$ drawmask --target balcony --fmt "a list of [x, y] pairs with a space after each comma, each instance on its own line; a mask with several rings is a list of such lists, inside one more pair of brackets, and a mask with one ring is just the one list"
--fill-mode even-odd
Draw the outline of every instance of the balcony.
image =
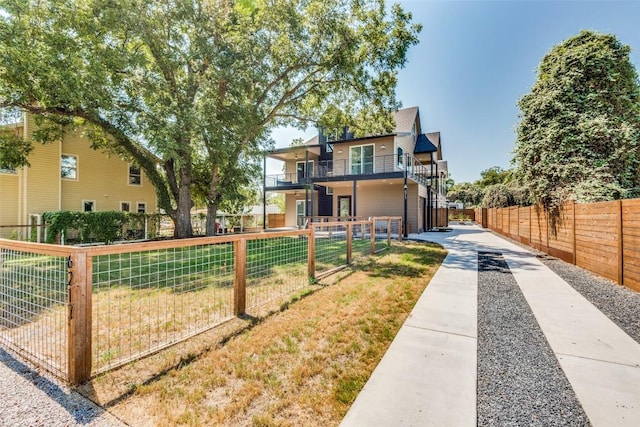
[[[309, 168], [309, 174], [299, 171], [295, 173], [272, 175], [267, 175], [265, 187], [287, 189], [301, 188], [306, 184], [313, 182], [324, 182], [358, 178], [376, 179], [376, 177], [403, 177], [406, 172], [407, 178], [426, 186], [427, 186], [432, 175], [432, 167], [421, 163], [408, 153], [401, 156], [389, 155], [372, 157], [359, 162], [353, 160], [345, 159], [318, 161], [313, 164], [313, 168]], [[433, 179], [437, 178], [435, 163], [433, 169]]]

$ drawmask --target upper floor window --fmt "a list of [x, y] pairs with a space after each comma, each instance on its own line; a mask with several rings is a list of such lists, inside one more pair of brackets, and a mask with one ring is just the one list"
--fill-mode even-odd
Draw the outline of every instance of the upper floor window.
[[350, 147], [350, 171], [352, 175], [365, 174], [371, 174], [374, 170], [374, 145], [367, 145]]
[[130, 212], [131, 210], [131, 203], [129, 202], [121, 202], [120, 205], [120, 210], [123, 212]]
[[138, 202], [137, 205], [137, 212], [140, 213], [146, 213], [146, 203], [144, 202]]
[[397, 162], [398, 168], [403, 169], [404, 167], [404, 156], [403, 154], [404, 152], [402, 147], [398, 146], [397, 149]]
[[129, 184], [132, 185], [141, 185], [141, 172], [140, 168], [134, 165], [129, 165]]
[[77, 156], [71, 155], [66, 155], [64, 153], [61, 157], [61, 178], [74, 180], [78, 179], [78, 160]]

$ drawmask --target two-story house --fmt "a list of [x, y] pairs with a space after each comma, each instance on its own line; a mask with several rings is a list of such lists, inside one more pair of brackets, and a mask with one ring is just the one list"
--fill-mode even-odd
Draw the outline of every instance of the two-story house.
[[300, 146], [277, 149], [270, 152], [268, 157], [284, 162], [283, 174], [264, 176], [264, 191], [284, 193], [286, 202], [285, 227], [303, 226], [310, 216], [349, 217], [401, 216], [407, 233], [426, 231], [434, 227], [446, 225], [446, 216], [438, 208], [446, 208], [446, 194], [447, 162], [443, 160], [440, 133], [422, 133], [418, 107], [400, 109], [395, 115], [396, 125], [394, 133], [356, 138], [346, 130], [337, 137], [328, 136], [323, 132]]
[[[79, 130], [65, 134], [62, 139], [43, 145], [37, 144], [28, 157], [30, 166], [12, 170], [0, 164], [0, 238], [26, 236], [27, 230], [25, 226], [39, 223], [42, 212], [63, 210], [74, 211], [124, 211], [153, 213], [157, 211], [157, 205], [155, 188], [140, 168], [116, 156], [91, 149], [89, 140]], [[24, 114], [21, 122], [3, 127], [4, 131], [14, 132], [21, 137], [25, 135], [30, 136], [35, 128], [34, 117], [28, 114]]]

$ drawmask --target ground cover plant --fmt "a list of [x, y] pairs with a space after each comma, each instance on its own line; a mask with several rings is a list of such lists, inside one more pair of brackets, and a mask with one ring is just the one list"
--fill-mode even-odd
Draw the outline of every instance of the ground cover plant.
[[[100, 376], [82, 387], [81, 391], [131, 425], [337, 425], [367, 380], [445, 255], [445, 251], [438, 246], [424, 243], [394, 243], [389, 250], [361, 261], [333, 278], [336, 282], [330, 286], [315, 287], [316, 291], [299, 294], [299, 300], [281, 307], [270, 315], [234, 320], [225, 325], [224, 335], [209, 335], [206, 344], [198, 350], [192, 349], [187, 357], [174, 355], [172, 366], [166, 366], [166, 354], [161, 371], [143, 378], [132, 373], [136, 368], [135, 364]], [[148, 369], [148, 362], [135, 362]]]

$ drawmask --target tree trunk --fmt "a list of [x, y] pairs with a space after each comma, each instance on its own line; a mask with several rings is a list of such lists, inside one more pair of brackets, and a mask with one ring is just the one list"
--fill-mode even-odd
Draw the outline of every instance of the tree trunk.
[[219, 170], [216, 162], [211, 162], [211, 180], [209, 184], [209, 189], [207, 197], [207, 207], [206, 230], [206, 236], [214, 236], [217, 230], [215, 225], [217, 210], [220, 200], [220, 196], [217, 189], [219, 178]]
[[216, 225], [217, 203], [212, 204], [207, 204], [206, 229], [206, 236], [212, 236], [216, 235], [217, 229]]
[[175, 212], [174, 225], [174, 238], [185, 238], [192, 237], [193, 233], [190, 214], [193, 203], [191, 196], [191, 172], [188, 167], [181, 167], [180, 172], [181, 178], [178, 190], [177, 207]]

